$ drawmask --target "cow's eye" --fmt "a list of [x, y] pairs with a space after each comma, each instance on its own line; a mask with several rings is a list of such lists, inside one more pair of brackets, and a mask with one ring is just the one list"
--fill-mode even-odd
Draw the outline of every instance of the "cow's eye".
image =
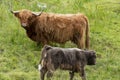
[[33, 17], [29, 17], [28, 20], [31, 20], [32, 18]]
[[18, 19], [22, 19], [20, 18], [22, 17], [18, 16], [17, 15]]

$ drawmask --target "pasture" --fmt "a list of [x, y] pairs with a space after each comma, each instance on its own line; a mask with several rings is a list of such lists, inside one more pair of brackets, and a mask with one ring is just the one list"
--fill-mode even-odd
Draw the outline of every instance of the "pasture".
[[[47, 7], [44, 11], [44, 12], [61, 13], [65, 14], [70, 13], [81, 13], [85, 14], [88, 18], [89, 19], [90, 31], [90, 48], [91, 50], [95, 50], [97, 54], [97, 64], [94, 66], [86, 66], [86, 74], [87, 80], [120, 80], [120, 0], [0, 0], [0, 80], [39, 80], [39, 77], [40, 78], [38, 69], [37, 69], [40, 58], [41, 48], [41, 46], [38, 47], [35, 42], [31, 41], [27, 36], [24, 29], [20, 26], [19, 20], [12, 14], [11, 15], [9, 3], [13, 4], [12, 5], [13, 10], [28, 9], [32, 11], [39, 12], [40, 10], [41, 9], [37, 6], [38, 2], [39, 4], [43, 5], [44, 2], [47, 6]], [[53, 80], [69, 80], [69, 76], [67, 71], [63, 71], [60, 70], [56, 71], [52, 79]], [[64, 47], [75, 47], [77, 46], [71, 43], [72, 42], [67, 42]], [[80, 78], [78, 74], [76, 74], [74, 80], [80, 80]], [[61, 46], [61, 45], [54, 43], [52, 44], [56, 46]]]

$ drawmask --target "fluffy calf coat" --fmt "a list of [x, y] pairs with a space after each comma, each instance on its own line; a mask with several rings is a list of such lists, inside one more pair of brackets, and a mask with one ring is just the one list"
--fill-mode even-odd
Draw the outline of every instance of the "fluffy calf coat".
[[54, 71], [59, 68], [63, 70], [69, 70], [70, 72], [70, 80], [72, 80], [74, 76], [75, 71], [76, 72], [79, 72], [82, 79], [82, 80], [86, 80], [85, 73], [84, 69], [85, 65], [95, 65], [96, 61], [96, 53], [93, 51], [86, 51], [76, 48], [68, 48], [64, 49], [64, 48], [53, 47], [46, 45], [45, 45], [42, 51], [42, 57], [40, 61], [39, 69], [41, 73], [41, 80], [44, 80], [44, 77], [47, 72], [47, 76], [48, 78], [52, 76]]
[[12, 11], [13, 14], [20, 20], [21, 26], [25, 29], [27, 34], [30, 39], [36, 42], [41, 43], [44, 45], [47, 44], [49, 44], [49, 42], [55, 42], [64, 44], [65, 42], [70, 40], [71, 41], [76, 44], [79, 48], [85, 48], [85, 45], [88, 50], [89, 46], [89, 31], [88, 20], [86, 16], [82, 14], [78, 13], [79, 14], [58, 14], [48, 13], [42, 12], [38, 14], [30, 11], [31, 10], [21, 10], [19, 11]]

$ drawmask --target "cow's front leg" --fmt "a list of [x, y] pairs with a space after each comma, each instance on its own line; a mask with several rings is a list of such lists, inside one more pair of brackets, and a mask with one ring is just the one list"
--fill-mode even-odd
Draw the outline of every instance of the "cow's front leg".
[[86, 80], [86, 76], [84, 68], [84, 66], [81, 66], [80, 73], [80, 77], [81, 75], [82, 80]]
[[37, 46], [41, 45], [41, 42], [37, 42]]
[[44, 45], [49, 44], [49, 40], [48, 39], [47, 40], [45, 36], [41, 34], [37, 34], [37, 37], [38, 43], [42, 43], [40, 44], [43, 48]]
[[36, 37], [37, 46], [40, 46], [41, 44], [41, 38], [39, 32], [38, 34], [37, 32]]
[[69, 71], [70, 79], [71, 80], [73, 80], [74, 74], [74, 72], [72, 70], [70, 73]]
[[45, 75], [47, 71], [47, 69], [43, 67], [40, 71], [40, 74], [41, 78], [40, 76], [41, 80], [44, 80]]

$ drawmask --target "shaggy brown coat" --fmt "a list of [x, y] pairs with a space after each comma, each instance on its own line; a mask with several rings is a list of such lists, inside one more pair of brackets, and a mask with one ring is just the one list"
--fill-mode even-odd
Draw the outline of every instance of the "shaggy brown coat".
[[74, 76], [75, 71], [76, 72], [80, 72], [79, 73], [82, 78], [82, 80], [86, 80], [85, 73], [84, 69], [85, 65], [95, 65], [96, 61], [96, 53], [93, 51], [87, 51], [76, 48], [65, 48], [67, 49], [57, 47], [53, 47], [46, 45], [45, 45], [42, 51], [42, 57], [40, 61], [39, 69], [41, 73], [41, 80], [44, 80], [44, 76], [47, 72], [47, 76], [48, 78], [52, 77], [54, 71], [59, 68], [63, 70], [69, 70], [70, 72], [70, 80], [72, 80]]
[[89, 31], [88, 20], [86, 16], [82, 14], [78, 13], [79, 14], [61, 14], [45, 13], [46, 12], [41, 13], [41, 15], [39, 16], [32, 12], [28, 10], [22, 10], [15, 13], [13, 14], [20, 20], [21, 24], [21, 26], [23, 26], [26, 31], [27, 34], [30, 39], [39, 43], [40, 43], [44, 44], [42, 45], [49, 44], [50, 41], [59, 43], [63, 43], [62, 44], [69, 40], [76, 44], [79, 48], [85, 48], [85, 45], [88, 50], [89, 46]]

